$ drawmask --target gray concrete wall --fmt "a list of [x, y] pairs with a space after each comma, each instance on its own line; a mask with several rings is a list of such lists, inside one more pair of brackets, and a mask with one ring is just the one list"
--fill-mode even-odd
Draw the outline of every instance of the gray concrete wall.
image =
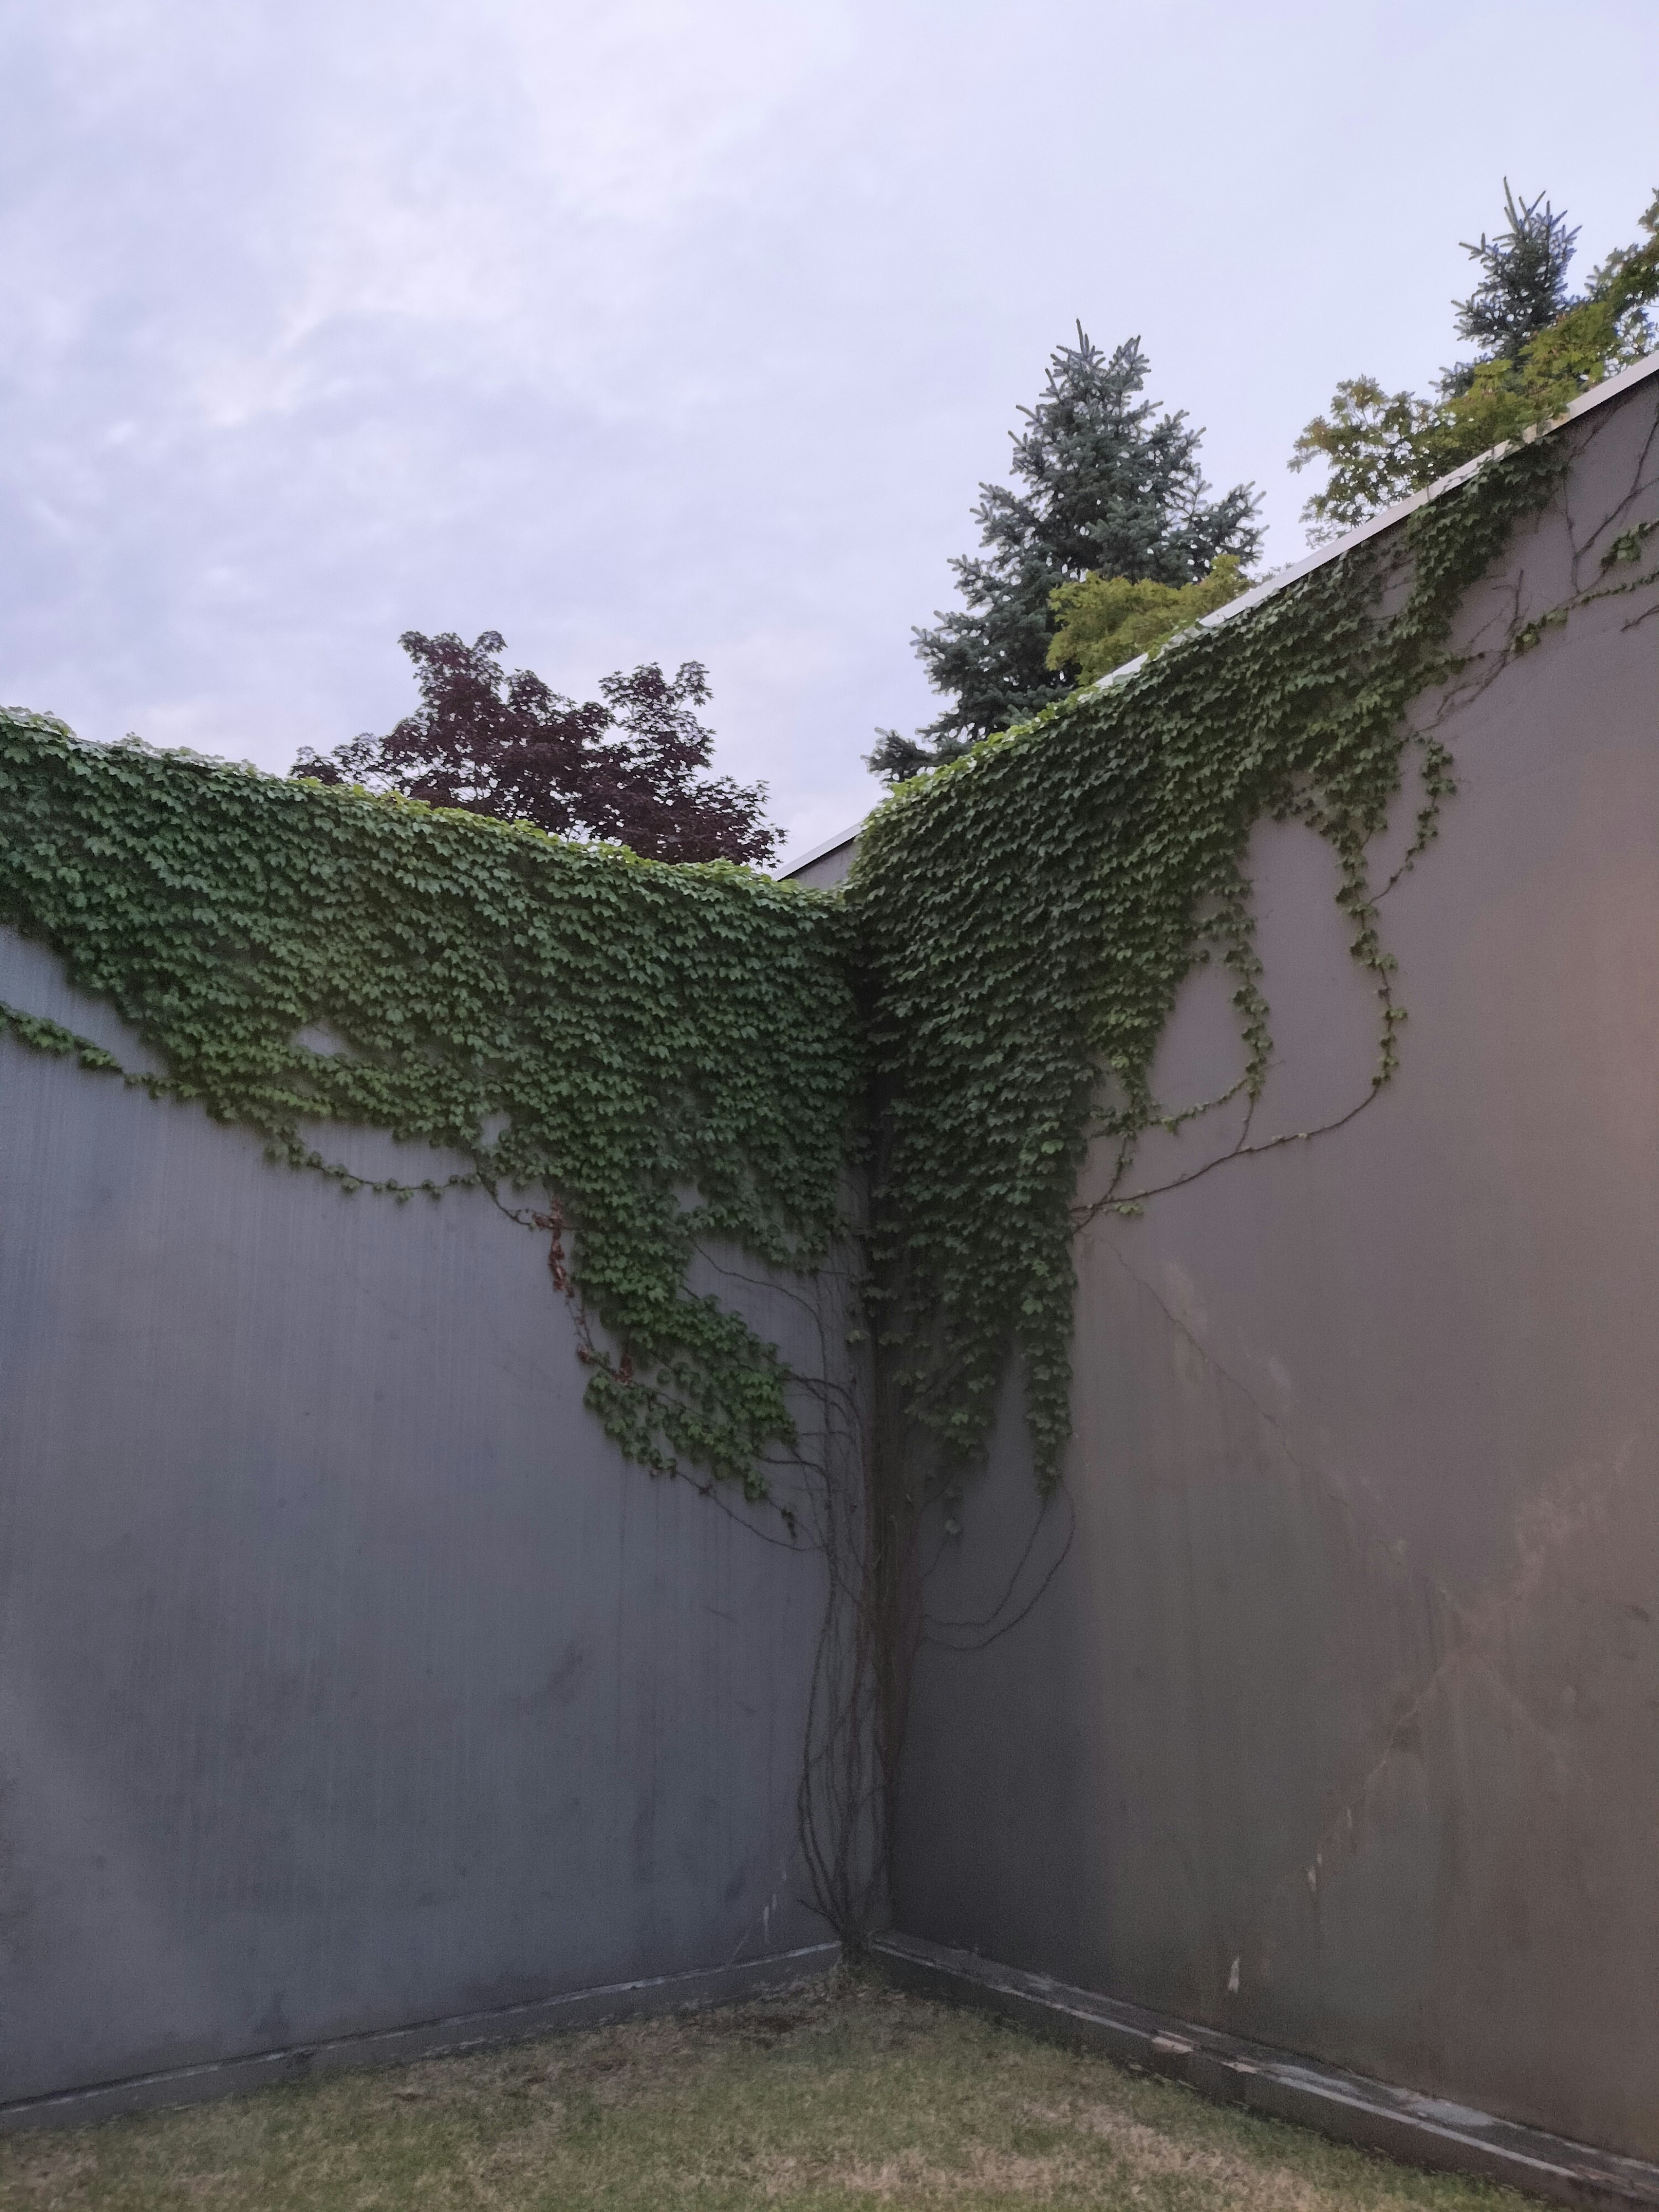
[[[0, 2100], [785, 1951], [827, 1934], [802, 1905], [794, 1803], [806, 1690], [823, 1594], [822, 1561], [769, 1520], [624, 1463], [580, 1405], [582, 1375], [540, 1238], [513, 1229], [479, 1193], [400, 1206], [266, 1164], [256, 1139], [0, 1037]], [[69, 992], [51, 955], [0, 933], [0, 995], [143, 1060], [106, 1010]], [[803, 1364], [818, 1349], [793, 1300], [751, 1291], [746, 1310]], [[336, 1155], [385, 1172], [390, 1139], [334, 1130]]]
[[[1459, 784], [1437, 844], [1383, 903], [1408, 1016], [1398, 1079], [1341, 1132], [1230, 1164], [1079, 1240], [1073, 1441], [1065, 1482], [1011, 1591], [1008, 1576], [1039, 1515], [1013, 1391], [987, 1471], [931, 1577], [899, 1820], [896, 1923], [905, 1930], [1637, 2154], [1659, 2154], [1659, 617], [1652, 592], [1585, 608], [1450, 716]], [[1364, 1097], [1374, 1055], [1372, 1000], [1346, 950], [1330, 854], [1305, 830], [1264, 829], [1251, 855], [1279, 1055], [1254, 1134], [1307, 1128]], [[1599, 557], [1616, 533], [1659, 514], [1653, 382], [1567, 432], [1578, 451], [1565, 495], [1464, 611], [1464, 645], [1492, 647], [1516, 605], [1536, 614], [1602, 575]], [[1171, 1023], [1159, 1075], [1170, 1101], [1212, 1095], [1238, 1059], [1218, 978], [1200, 972]], [[1237, 1130], [1212, 1119], [1145, 1153], [1148, 1184], [1225, 1152]]]

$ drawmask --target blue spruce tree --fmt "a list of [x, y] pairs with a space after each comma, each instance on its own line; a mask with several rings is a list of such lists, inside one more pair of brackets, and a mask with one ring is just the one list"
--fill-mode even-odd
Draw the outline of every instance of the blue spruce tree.
[[984, 483], [975, 511], [982, 551], [951, 562], [966, 607], [939, 614], [935, 628], [915, 630], [915, 648], [933, 688], [951, 702], [914, 738], [884, 730], [869, 764], [895, 780], [956, 757], [975, 739], [1028, 718], [1073, 687], [1072, 677], [1047, 666], [1048, 646], [1057, 625], [1049, 599], [1055, 587], [1093, 573], [1178, 586], [1197, 582], [1224, 552], [1248, 562], [1260, 545], [1254, 487], [1240, 484], [1210, 504], [1198, 459], [1201, 432], [1141, 396], [1150, 367], [1137, 337], [1105, 356], [1078, 325], [1078, 344], [1055, 349], [1038, 404], [1020, 410], [1028, 427], [1013, 434], [1015, 489]]

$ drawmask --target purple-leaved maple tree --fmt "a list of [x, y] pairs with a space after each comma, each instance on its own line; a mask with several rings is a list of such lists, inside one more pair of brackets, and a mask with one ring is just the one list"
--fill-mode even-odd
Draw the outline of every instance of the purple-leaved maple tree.
[[775, 854], [781, 836], [763, 815], [767, 787], [707, 775], [714, 734], [696, 717], [710, 696], [706, 668], [684, 662], [671, 678], [653, 662], [602, 679], [599, 699], [575, 703], [528, 669], [506, 672], [502, 635], [487, 629], [470, 646], [453, 632], [429, 637], [411, 629], [398, 640], [414, 663], [422, 703], [383, 737], [365, 733], [323, 755], [304, 747], [289, 774], [321, 781], [397, 790], [429, 804], [531, 823], [555, 835], [617, 842], [651, 859], [679, 862], [723, 860], [764, 866]]

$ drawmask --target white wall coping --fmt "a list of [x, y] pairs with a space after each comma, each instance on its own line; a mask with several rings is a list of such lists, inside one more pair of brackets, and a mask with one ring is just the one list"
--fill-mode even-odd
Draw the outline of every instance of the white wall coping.
[[792, 860], [788, 867], [781, 872], [780, 880], [786, 880], [805, 868], [829, 856], [855, 840], [861, 832], [866, 817]]
[[[1472, 477], [1480, 468], [1512, 450], [1516, 441], [1507, 441], [1492, 447], [1404, 500], [1383, 510], [1342, 536], [1316, 547], [1298, 561], [1277, 572], [1236, 599], [1198, 619], [1191, 627], [1215, 628], [1249, 611], [1291, 584], [1385, 531]], [[1527, 441], [1549, 434], [1626, 392], [1659, 371], [1659, 351], [1654, 352], [1583, 393], [1560, 415], [1527, 434]], [[1092, 688], [1109, 689], [1123, 681], [1148, 664], [1144, 653], [1108, 672]]]
[[[1504, 441], [1484, 453], [1403, 501], [1387, 508], [1339, 538], [1322, 544], [1224, 606], [1200, 618], [1193, 627], [1215, 628], [1237, 617], [1326, 563], [1340, 559], [1355, 547], [1385, 531], [1473, 477], [1483, 465], [1511, 450], [1514, 441]], [[1582, 394], [1560, 415], [1528, 435], [1546, 435], [1621, 396], [1659, 372], [1659, 351], [1655, 351]], [[784, 880], [858, 838], [868, 817], [794, 860], [781, 875]], [[1131, 678], [1148, 664], [1144, 653], [1099, 678], [1092, 689], [1109, 689]]]

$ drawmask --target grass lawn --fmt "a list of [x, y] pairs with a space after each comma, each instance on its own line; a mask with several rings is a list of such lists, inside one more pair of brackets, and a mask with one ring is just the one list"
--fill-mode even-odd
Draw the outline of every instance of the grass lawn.
[[161, 2212], [161, 2208], [358, 2208], [598, 2212], [746, 2212], [746, 2208], [937, 2207], [973, 2212], [999, 2208], [1285, 2208], [1285, 2212], [1359, 2212], [1360, 2207], [1521, 2208], [1524, 2200], [1488, 2185], [1419, 2174], [1286, 2125], [1208, 2105], [1185, 2089], [1051, 2045], [975, 2014], [954, 2012], [845, 1974], [784, 1996], [702, 2014], [634, 2023], [381, 2072], [341, 2075], [197, 2108], [117, 2119], [74, 2133], [0, 2136], [0, 2204], [6, 2212]]

